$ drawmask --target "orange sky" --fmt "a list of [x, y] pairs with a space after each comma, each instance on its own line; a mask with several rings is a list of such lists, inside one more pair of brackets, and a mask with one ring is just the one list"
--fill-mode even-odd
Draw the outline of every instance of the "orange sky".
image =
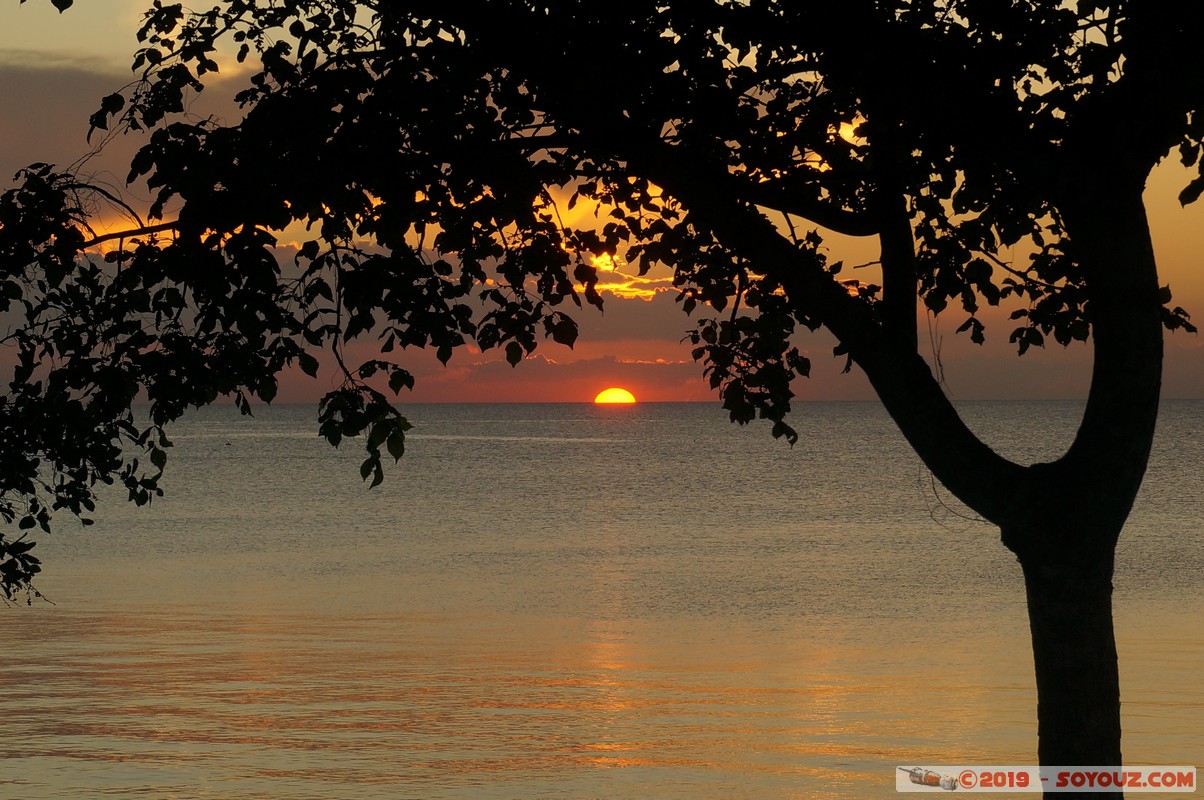
[[[445, 369], [429, 353], [404, 353], [401, 360], [419, 378], [414, 393], [402, 398], [422, 402], [487, 401], [587, 401], [606, 386], [626, 386], [642, 401], [706, 401], [714, 398], [681, 340], [689, 326], [664, 279], [640, 285], [657, 293], [650, 299], [629, 298], [630, 278], [620, 272], [604, 274], [615, 290], [606, 292], [605, 314], [587, 308], [576, 315], [583, 333], [573, 351], [550, 342], [517, 368], [510, 368], [497, 353], [458, 352]], [[83, 1], [60, 17], [46, 0], [33, 0], [23, 5], [10, 0], [0, 7], [0, 173], [6, 181], [19, 167], [37, 160], [67, 164], [86, 151], [87, 118], [102, 97], [129, 81], [128, 58], [135, 48], [135, 22], [148, 0]], [[1089, 350], [1083, 345], [1066, 349], [1054, 344], [1018, 359], [1006, 339], [1011, 327], [1005, 313], [992, 310], [979, 316], [988, 324], [988, 343], [980, 348], [954, 332], [964, 315], [952, 312], [937, 320], [921, 320], [921, 351], [939, 351], [947, 385], [955, 400], [1002, 398], [1072, 398], [1084, 396], [1090, 375]], [[1163, 282], [1171, 284], [1176, 303], [1195, 313], [1197, 324], [1204, 321], [1204, 202], [1182, 210], [1175, 199], [1187, 173], [1172, 159], [1151, 176], [1146, 197]], [[796, 393], [804, 399], [868, 399], [873, 396], [861, 374], [840, 375], [843, 362], [831, 358], [832, 338], [820, 332], [801, 339], [813, 361], [813, 378], [796, 383]], [[1204, 398], [1204, 343], [1199, 336], [1179, 333], [1168, 336], [1164, 396]], [[830, 258], [856, 264], [876, 259], [873, 240], [846, 240], [829, 236]], [[329, 375], [314, 381], [296, 374], [284, 381], [280, 401], [310, 401], [330, 387]], [[113, 182], [122, 174], [137, 141], [121, 142], [96, 168]], [[214, 90], [196, 106], [198, 110], [221, 94]]]

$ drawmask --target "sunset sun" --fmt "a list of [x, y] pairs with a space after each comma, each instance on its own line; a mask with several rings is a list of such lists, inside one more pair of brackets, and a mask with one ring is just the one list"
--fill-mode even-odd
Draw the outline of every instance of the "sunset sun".
[[599, 393], [594, 399], [594, 403], [599, 404], [631, 404], [636, 402], [636, 399], [632, 393], [625, 389], [621, 388], [608, 388]]

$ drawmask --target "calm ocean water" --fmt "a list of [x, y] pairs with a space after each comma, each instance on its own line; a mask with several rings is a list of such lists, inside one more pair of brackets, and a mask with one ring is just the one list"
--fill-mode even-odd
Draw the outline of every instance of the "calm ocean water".
[[[312, 407], [269, 407], [248, 420], [227, 409], [210, 409], [176, 426], [166, 496], [146, 510], [107, 502], [92, 529], [68, 525], [38, 546], [48, 569], [40, 587], [55, 603], [0, 610], [0, 798], [170, 797], [175, 798], [872, 798], [892, 796], [896, 764], [1028, 764], [1035, 759], [1035, 700], [1020, 571], [992, 528], [970, 520], [933, 484], [879, 407], [868, 403], [804, 404], [794, 421], [803, 438], [793, 449], [771, 439], [765, 427], [737, 428], [714, 405], [564, 405], [414, 406], [410, 451], [377, 491], [360, 484], [354, 446], [335, 452], [317, 438]], [[1116, 599], [1127, 763], [1204, 765], [1204, 592], [1204, 402], [1166, 403], [1149, 476], [1119, 549]], [[1078, 417], [1075, 404], [976, 403], [964, 408], [976, 428], [1011, 457], [1052, 458], [1070, 440]]]

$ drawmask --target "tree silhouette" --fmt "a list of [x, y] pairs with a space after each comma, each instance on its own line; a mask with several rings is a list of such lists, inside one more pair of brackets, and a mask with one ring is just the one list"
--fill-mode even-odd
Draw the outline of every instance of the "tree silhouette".
[[[145, 16], [131, 85], [107, 97], [91, 120], [93, 137], [149, 131], [128, 175], [156, 193], [146, 216], [79, 177], [36, 164], [0, 204], [1, 301], [25, 315], [11, 336], [21, 359], [0, 413], [6, 443], [0, 513], [26, 527], [45, 526], [54, 507], [86, 513], [96, 481], [122, 480], [138, 502], [153, 496], [165, 458], [162, 425], [222, 394], [272, 400], [280, 371], [294, 364], [313, 374], [317, 348], [331, 352], [345, 382], [322, 401], [319, 424], [329, 441], [366, 433], [365, 477], [380, 482], [382, 453], [401, 457], [407, 424], [380, 390], [412, 387], [413, 377], [393, 358], [397, 348], [432, 347], [444, 363], [469, 342], [519, 363], [545, 337], [571, 346], [578, 328], [564, 309], [601, 304], [591, 257], [619, 253], [642, 270], [670, 267], [684, 312], [692, 315], [694, 354], [735, 422], [766, 418], [787, 439], [792, 382], [810, 370], [792, 337], [800, 327], [829, 329], [849, 363], [863, 370], [900, 429], [935, 476], [964, 503], [998, 526], [1025, 573], [1038, 687], [1039, 753], [1041, 764], [1120, 765], [1119, 689], [1111, 613], [1113, 550], [1145, 470], [1158, 407], [1163, 327], [1194, 329], [1158, 280], [1141, 194], [1150, 169], [1175, 148], [1186, 166], [1198, 165], [1204, 128], [1204, 75], [1193, 55], [1204, 12], [1200, 3], [974, 1], [817, 3], [618, 0], [596, 3], [224, 0], [205, 13], [158, 3]], [[982, 342], [981, 305], [1014, 304], [1016, 347], [1091, 340], [1095, 364], [1086, 410], [1071, 448], [1055, 462], [1021, 466], [997, 455], [964, 425], [916, 348], [920, 307], [960, 315], [960, 331]], [[182, 112], [225, 58], [251, 68], [236, 122], [193, 118]], [[880, 240], [881, 286], [845, 279], [825, 254], [821, 229]], [[5, 591], [28, 587], [27, 542], [6, 540]], [[277, 260], [276, 233], [302, 225], [309, 237], [290, 264]], [[349, 365], [343, 348], [355, 338], [377, 338], [381, 357]], [[93, 220], [117, 211], [131, 220], [126, 230], [98, 234]], [[596, 212], [588, 224], [566, 225], [561, 212], [583, 202]], [[128, 409], [140, 390], [150, 399], [150, 424], [138, 425]], [[1025, 264], [1010, 263], [999, 253], [1016, 246], [1033, 253]], [[1201, 176], [1179, 198], [1192, 203], [1204, 190]]]

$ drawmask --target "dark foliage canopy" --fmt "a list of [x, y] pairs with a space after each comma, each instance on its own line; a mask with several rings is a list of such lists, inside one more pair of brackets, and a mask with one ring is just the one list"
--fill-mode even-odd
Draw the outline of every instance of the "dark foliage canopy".
[[[413, 386], [397, 351], [432, 347], [444, 363], [464, 344], [501, 349], [515, 365], [546, 339], [572, 346], [577, 308], [602, 305], [591, 257], [618, 253], [641, 270], [670, 268], [699, 362], [735, 422], [764, 417], [787, 439], [792, 382], [810, 370], [793, 337], [798, 329], [826, 327], [839, 339], [838, 353], [864, 369], [906, 432], [911, 404], [944, 409], [940, 388], [916, 354], [916, 309], [956, 314], [961, 332], [982, 341], [981, 306], [1013, 302], [1017, 349], [1089, 339], [1094, 327], [1092, 275], [1067, 221], [1084, 194], [1139, 193], [1151, 166], [1174, 150], [1186, 166], [1200, 166], [1204, 89], [1195, 38], [1204, 25], [1204, 5], [1192, 2], [966, 0], [814, 3], [773, 0], [451, 1], [223, 0], [204, 12], [154, 0], [140, 31], [131, 84], [104, 98], [91, 120], [93, 142], [135, 130], [148, 136], [127, 178], [151, 187], [153, 204], [138, 210], [79, 171], [33, 164], [0, 200], [0, 301], [17, 364], [0, 405], [0, 515], [18, 529], [0, 538], [0, 588], [11, 599], [39, 569], [25, 534], [61, 508], [87, 519], [97, 484], [120, 481], [139, 504], [156, 495], [169, 444], [163, 427], [190, 408], [231, 394], [241, 406], [275, 396], [279, 373], [294, 364], [313, 375], [323, 350], [337, 361], [344, 383], [322, 401], [319, 424], [327, 440], [365, 435], [364, 478], [380, 482], [382, 455], [401, 456], [408, 424], [386, 395]], [[881, 286], [850, 279], [822, 245], [822, 229], [882, 241]], [[245, 70], [238, 119], [196, 118], [186, 108], [218, 71]], [[379, 358], [347, 364], [343, 348], [357, 337], [379, 341]], [[1165, 290], [1153, 302], [1167, 328], [1192, 328]], [[289, 226], [308, 232], [296, 258], [282, 260], [274, 245]], [[954, 471], [909, 434], [939, 476], [959, 492]], [[589, 224], [565, 225], [565, 210], [586, 204]], [[1204, 176], [1183, 189], [1184, 204], [1204, 192]], [[98, 219], [125, 218], [122, 232], [101, 232]], [[999, 255], [1016, 246], [1033, 257], [1016, 264]], [[988, 517], [1000, 510], [989, 497], [975, 505]], [[140, 396], [149, 401], [149, 415], [130, 410]]]

